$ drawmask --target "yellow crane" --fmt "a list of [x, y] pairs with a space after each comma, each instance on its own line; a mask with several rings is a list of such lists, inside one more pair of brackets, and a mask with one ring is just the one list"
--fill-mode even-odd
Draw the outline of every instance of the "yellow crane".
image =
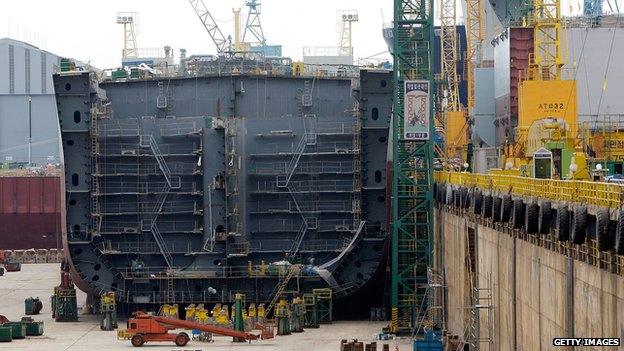
[[526, 23], [533, 28], [534, 51], [529, 57], [528, 69], [519, 84], [518, 106], [518, 124], [516, 130], [515, 140], [510, 140], [505, 147], [505, 170], [519, 170], [520, 174], [537, 176], [538, 172], [533, 159], [537, 152], [551, 153], [555, 171], [544, 173], [550, 176], [562, 178], [588, 178], [585, 155], [577, 149], [579, 145], [577, 135], [578, 125], [576, 80], [562, 79], [562, 69], [565, 61], [562, 46], [563, 41], [560, 0], [533, 0], [533, 8]]
[[441, 24], [440, 28], [441, 44], [441, 66], [442, 78], [447, 84], [446, 103], [443, 110], [443, 119], [446, 145], [445, 150], [445, 158], [466, 160], [467, 145], [469, 141], [469, 123], [474, 119], [475, 93], [475, 68], [481, 60], [480, 53], [483, 36], [482, 0], [465, 0], [466, 12], [466, 31], [467, 37], [466, 66], [466, 79], [468, 88], [467, 95], [467, 106], [462, 106], [459, 99], [459, 77], [457, 73], [458, 53], [458, 40], [456, 28], [456, 17], [457, 9], [455, 0], [441, 0], [440, 4]]
[[440, 0], [440, 15], [441, 69], [442, 81], [447, 84], [444, 84], [446, 93], [443, 97], [442, 116], [443, 129], [445, 134], [445, 147], [442, 157], [449, 159], [464, 159], [463, 155], [467, 141], [467, 119], [459, 98], [459, 79], [457, 71], [458, 58], [458, 54], [456, 18], [457, 11], [456, 6], [456, 0]]

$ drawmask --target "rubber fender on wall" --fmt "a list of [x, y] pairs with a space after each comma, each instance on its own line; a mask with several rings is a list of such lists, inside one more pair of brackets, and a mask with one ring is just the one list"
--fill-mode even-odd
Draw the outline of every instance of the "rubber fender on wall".
[[470, 204], [470, 198], [468, 189], [466, 187], [462, 187], [461, 189], [460, 187], [461, 204], [461, 208], [465, 209], [469, 208]]
[[618, 216], [615, 234], [615, 248], [616, 254], [623, 255], [624, 255], [624, 210], [620, 210], [618, 214]]
[[614, 248], [614, 236], [612, 235], [613, 231], [611, 225], [609, 209], [601, 208], [596, 212], [596, 239], [598, 246], [598, 250], [605, 252], [610, 250]]
[[512, 218], [512, 228], [515, 229], [520, 229], [524, 226], [525, 222], [525, 207], [526, 207], [523, 200], [521, 199], [516, 199], [513, 201]]
[[473, 194], [473, 198], [472, 205], [474, 214], [481, 214], [482, 207], [483, 201], [483, 195], [480, 189], [475, 189]]
[[507, 223], [510, 220], [513, 207], [513, 201], [511, 195], [507, 194], [503, 195], [502, 199], [501, 212], [501, 216], [500, 218], [501, 222]]
[[538, 233], [545, 235], [550, 233], [551, 225], [551, 203], [548, 201], [544, 201], [539, 208], [539, 214]]
[[569, 211], [566, 207], [560, 206], [557, 210], [556, 222], [557, 232], [557, 239], [560, 241], [568, 241], [570, 236], [570, 218]]
[[447, 185], [445, 193], [445, 204], [450, 205], [452, 204], [453, 196], [453, 188], [451, 185]]
[[501, 215], [500, 215], [502, 203], [502, 199], [501, 198], [497, 196], [493, 196], [492, 201], [492, 221], [495, 222], [499, 222], [500, 220]]
[[454, 206], [458, 208], [462, 207], [461, 206], [461, 186], [460, 188], [456, 188], [454, 191]]
[[586, 239], [587, 229], [587, 207], [583, 205], [576, 207], [573, 212], [572, 218], [572, 222], [571, 239], [574, 244], [584, 244]]
[[539, 208], [539, 205], [535, 202], [530, 202], [526, 207], [526, 230], [528, 234], [536, 234], [538, 231]]
[[440, 197], [439, 202], [442, 206], [444, 204], [446, 200], [446, 196], [447, 186], [446, 184], [442, 184], [439, 191], [440, 193]]
[[484, 218], [490, 218], [492, 214], [492, 204], [493, 200], [492, 195], [485, 195], [483, 199], [483, 207], [482, 214]]

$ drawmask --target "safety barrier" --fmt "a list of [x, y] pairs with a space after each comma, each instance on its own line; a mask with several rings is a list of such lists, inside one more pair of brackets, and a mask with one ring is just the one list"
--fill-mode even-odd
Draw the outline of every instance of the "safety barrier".
[[575, 202], [611, 208], [622, 208], [624, 197], [624, 185], [612, 183], [571, 180], [562, 180], [540, 179], [500, 174], [478, 174], [462, 172], [452, 172], [440, 171], [435, 173], [435, 182], [440, 183], [447, 183], [455, 185], [463, 185], [469, 187], [475, 187], [485, 190], [497, 191], [503, 193], [511, 193], [524, 196], [545, 198], [556, 201]]

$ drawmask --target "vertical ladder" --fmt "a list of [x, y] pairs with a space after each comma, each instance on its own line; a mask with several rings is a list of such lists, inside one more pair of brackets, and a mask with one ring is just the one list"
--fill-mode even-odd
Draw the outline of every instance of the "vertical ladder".
[[174, 303], [175, 301], [174, 281], [173, 277], [171, 275], [167, 275], [166, 282], [167, 280], [166, 300], [167, 303]]
[[289, 266], [287, 275], [281, 280], [272, 293], [272, 297], [270, 301], [265, 310], [265, 315], [269, 316], [268, 315], [279, 299], [287, 285], [298, 269], [295, 269], [295, 266]]
[[361, 122], [359, 110], [356, 105], [353, 110], [355, 125], [354, 123], [353, 158], [353, 202], [352, 206], [353, 214], [353, 226], [355, 229], [359, 225], [361, 218], [361, 189], [362, 185], [361, 178], [361, 135], [360, 137], [361, 129]]
[[[494, 351], [493, 342], [494, 328], [491, 281], [490, 277], [488, 274], [486, 287], [474, 287], [472, 290], [472, 304], [470, 314], [470, 340], [471, 350], [481, 350]], [[480, 326], [480, 316], [483, 311], [486, 313], [487, 321], [486, 329], [484, 331]]]
[[98, 106], [93, 106], [90, 111], [91, 117], [90, 125], [91, 123], [91, 131], [90, 135], [91, 143], [91, 220], [91, 235], [99, 235], [101, 227], [102, 220], [99, 199], [100, 194], [99, 167], [99, 155], [100, 151], [99, 138], [99, 123], [100, 115], [102, 112]]

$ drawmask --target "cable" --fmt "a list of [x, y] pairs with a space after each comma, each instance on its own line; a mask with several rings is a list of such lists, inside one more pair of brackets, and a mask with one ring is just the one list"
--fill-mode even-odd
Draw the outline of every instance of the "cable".
[[596, 123], [600, 112], [600, 110], [605, 90], [606, 90], [607, 77], [610, 66], [610, 62], [611, 62], [614, 45], [615, 37], [619, 23], [620, 17], [619, 12], [616, 17], [616, 21], [615, 25], [613, 29], [613, 33], [610, 44], [609, 55], [607, 59], [607, 64], [605, 68], [605, 73], [603, 79], [603, 85], [601, 90], [601, 94], [599, 99], [596, 117]]

